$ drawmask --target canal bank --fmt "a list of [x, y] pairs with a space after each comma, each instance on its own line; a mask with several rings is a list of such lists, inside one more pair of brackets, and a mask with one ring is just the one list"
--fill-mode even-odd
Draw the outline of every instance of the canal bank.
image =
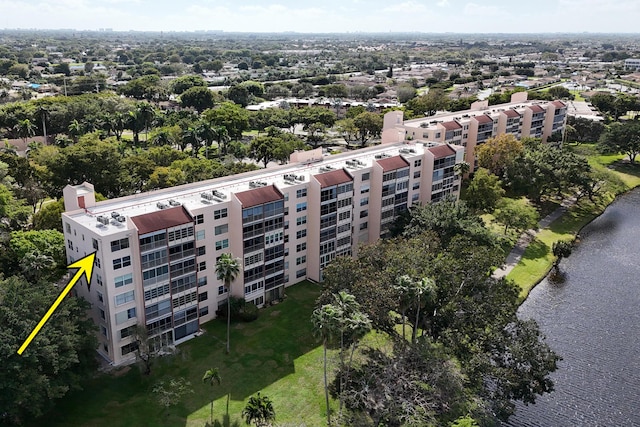
[[555, 391], [539, 398], [535, 405], [518, 405], [516, 413], [508, 425], [513, 427], [614, 426], [640, 426], [640, 412], [636, 409], [640, 396], [640, 310], [640, 264], [637, 259], [640, 250], [640, 190], [636, 189], [617, 198], [604, 212], [581, 231], [581, 239], [568, 259], [563, 260], [561, 267], [566, 276], [562, 284], [553, 283], [546, 279], [533, 289], [519, 311], [519, 317], [536, 319], [549, 344], [563, 358], [557, 371], [551, 375], [555, 383]]

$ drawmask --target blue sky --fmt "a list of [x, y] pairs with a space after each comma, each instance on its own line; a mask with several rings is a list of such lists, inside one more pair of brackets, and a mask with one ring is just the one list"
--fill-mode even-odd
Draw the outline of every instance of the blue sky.
[[376, 32], [401, 31], [486, 33], [491, 32], [638, 32], [640, 20], [640, 0], [386, 0], [234, 0], [0, 0], [0, 28], [64, 28], [87, 29], [110, 28], [117, 30], [158, 30], [171, 31], [208, 30], [270, 32], [288, 31], [307, 32], [348, 32], [367, 31]]

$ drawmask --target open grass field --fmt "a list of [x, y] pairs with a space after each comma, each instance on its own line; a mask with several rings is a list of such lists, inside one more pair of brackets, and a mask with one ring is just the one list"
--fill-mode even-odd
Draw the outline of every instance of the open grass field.
[[578, 232], [587, 224], [603, 212], [606, 207], [613, 201], [616, 195], [640, 185], [640, 165], [633, 165], [623, 162], [624, 155], [603, 155], [596, 152], [595, 144], [584, 144], [572, 147], [578, 153], [588, 156], [589, 162], [595, 169], [608, 170], [612, 172], [614, 177], [620, 180], [620, 184], [613, 186], [614, 194], [610, 193], [600, 198], [594, 203], [584, 199], [546, 229], [537, 234], [536, 238], [527, 248], [520, 262], [510, 273], [507, 277], [513, 280], [521, 289], [520, 298], [525, 298], [533, 287], [546, 276], [552, 266], [554, 259], [551, 249], [554, 242], [560, 240], [573, 240]]
[[[209, 420], [210, 398], [214, 398], [214, 419], [224, 425], [246, 425], [240, 415], [249, 397], [259, 391], [273, 401], [278, 426], [295, 425], [320, 426], [326, 423], [325, 415], [322, 360], [322, 348], [314, 337], [310, 318], [315, 301], [320, 291], [319, 285], [303, 282], [287, 289], [287, 298], [283, 303], [261, 310], [259, 319], [251, 323], [232, 323], [231, 338], [231, 354], [225, 355], [226, 323], [215, 320], [204, 325], [205, 334], [178, 346], [179, 354], [157, 361], [150, 376], [145, 376], [134, 366], [87, 381], [82, 391], [72, 392], [57, 404], [55, 409], [43, 418], [36, 421], [32, 426], [71, 427], [75, 426], [96, 427], [178, 426], [183, 427], [205, 426]], [[187, 394], [178, 405], [163, 409], [150, 391], [157, 380], [182, 377], [191, 383], [193, 393]], [[218, 367], [223, 383], [212, 387], [201, 382], [206, 369]]]

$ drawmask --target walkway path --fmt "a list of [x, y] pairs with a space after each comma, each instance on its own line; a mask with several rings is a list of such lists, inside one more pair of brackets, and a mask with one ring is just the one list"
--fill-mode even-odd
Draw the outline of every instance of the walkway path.
[[565, 199], [558, 208], [541, 220], [538, 224], [538, 229], [536, 230], [531, 229], [522, 233], [515, 245], [507, 257], [505, 263], [502, 268], [496, 269], [493, 273], [493, 277], [498, 279], [504, 277], [509, 274], [520, 261], [526, 249], [530, 243], [541, 230], [547, 228], [553, 222], [564, 214], [572, 206], [576, 203], [576, 196]]

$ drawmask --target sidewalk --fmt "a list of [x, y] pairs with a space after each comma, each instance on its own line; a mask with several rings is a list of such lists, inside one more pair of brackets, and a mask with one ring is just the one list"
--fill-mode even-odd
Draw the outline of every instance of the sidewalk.
[[526, 249], [532, 240], [534, 240], [539, 231], [548, 227], [553, 222], [559, 218], [572, 206], [576, 203], [576, 196], [565, 199], [558, 208], [541, 220], [538, 224], [538, 229], [536, 230], [531, 229], [522, 233], [515, 245], [507, 257], [505, 263], [501, 268], [496, 269], [491, 276], [497, 279], [507, 276], [520, 261]]

